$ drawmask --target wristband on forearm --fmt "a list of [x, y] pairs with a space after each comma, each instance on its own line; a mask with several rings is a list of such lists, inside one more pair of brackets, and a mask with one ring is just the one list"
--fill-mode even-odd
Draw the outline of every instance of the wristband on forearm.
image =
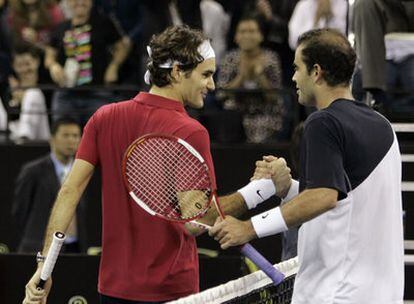
[[283, 217], [279, 206], [268, 211], [262, 213], [251, 218], [251, 222], [258, 238], [262, 238], [268, 236], [280, 233], [288, 230], [288, 228]]
[[259, 204], [266, 200], [272, 196], [276, 193], [276, 189], [271, 179], [260, 179], [258, 180], [254, 180], [242, 188], [237, 191], [242, 195], [245, 202], [249, 209], [253, 209]]
[[296, 180], [292, 179], [291, 185], [289, 190], [287, 194], [281, 201], [282, 204], [291, 200], [296, 196], [298, 195], [299, 191], [299, 182]]

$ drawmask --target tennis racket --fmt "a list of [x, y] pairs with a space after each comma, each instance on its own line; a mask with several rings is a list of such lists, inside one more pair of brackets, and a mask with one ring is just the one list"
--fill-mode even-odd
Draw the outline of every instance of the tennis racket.
[[55, 232], [54, 236], [53, 234], [53, 239], [48, 251], [40, 276], [40, 280], [37, 286], [37, 288], [43, 289], [46, 282], [50, 276], [53, 270], [58, 256], [62, 246], [65, 239], [65, 234], [61, 232]]
[[[123, 158], [122, 167], [124, 181], [130, 195], [137, 204], [150, 214], [170, 221], [187, 222], [193, 222], [204, 215], [212, 203], [214, 203], [221, 217], [225, 217], [218, 203], [216, 192], [213, 188], [213, 181], [209, 169], [202, 156], [189, 144], [183, 140], [174, 136], [158, 134], [149, 134], [135, 140], [127, 149]], [[240, 247], [242, 253], [252, 261], [271, 278], [275, 285], [279, 284], [285, 276], [279, 271], [248, 243]]]

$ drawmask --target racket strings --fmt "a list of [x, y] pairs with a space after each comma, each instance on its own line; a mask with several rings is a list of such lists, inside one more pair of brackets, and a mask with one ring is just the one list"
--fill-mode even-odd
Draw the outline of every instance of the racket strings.
[[185, 220], [196, 217], [205, 212], [209, 204], [211, 194], [210, 181], [206, 165], [191, 153], [182, 145], [175, 141], [169, 139], [157, 138], [151, 138], [136, 145], [129, 154], [126, 164], [126, 176], [132, 192], [152, 210], [157, 213], [172, 219]]

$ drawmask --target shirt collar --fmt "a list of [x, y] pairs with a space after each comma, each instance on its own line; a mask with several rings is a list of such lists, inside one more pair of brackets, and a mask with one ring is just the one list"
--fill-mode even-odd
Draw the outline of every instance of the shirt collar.
[[60, 179], [63, 173], [68, 173], [71, 168], [73, 164], [73, 157], [68, 164], [64, 164], [57, 159], [57, 158], [52, 151], [51, 154], [51, 158], [54, 165], [56, 176]]
[[156, 106], [154, 107], [169, 109], [181, 112], [186, 112], [183, 104], [179, 101], [167, 98], [157, 95], [145, 92], [141, 92], [133, 98], [137, 102], [143, 103], [152, 106]]

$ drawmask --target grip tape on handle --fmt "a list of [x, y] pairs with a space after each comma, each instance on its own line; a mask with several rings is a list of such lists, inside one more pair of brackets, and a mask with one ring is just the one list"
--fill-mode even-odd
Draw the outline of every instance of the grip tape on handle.
[[51, 245], [49, 248], [40, 276], [40, 281], [37, 286], [37, 288], [43, 289], [45, 283], [50, 276], [52, 272], [56, 262], [58, 256], [62, 246], [65, 239], [65, 234], [61, 232], [55, 232]]
[[242, 254], [249, 258], [257, 266], [273, 281], [274, 285], [278, 285], [279, 284], [283, 281], [285, 277], [283, 273], [279, 271], [255, 249], [249, 244], [247, 243], [240, 248]]

